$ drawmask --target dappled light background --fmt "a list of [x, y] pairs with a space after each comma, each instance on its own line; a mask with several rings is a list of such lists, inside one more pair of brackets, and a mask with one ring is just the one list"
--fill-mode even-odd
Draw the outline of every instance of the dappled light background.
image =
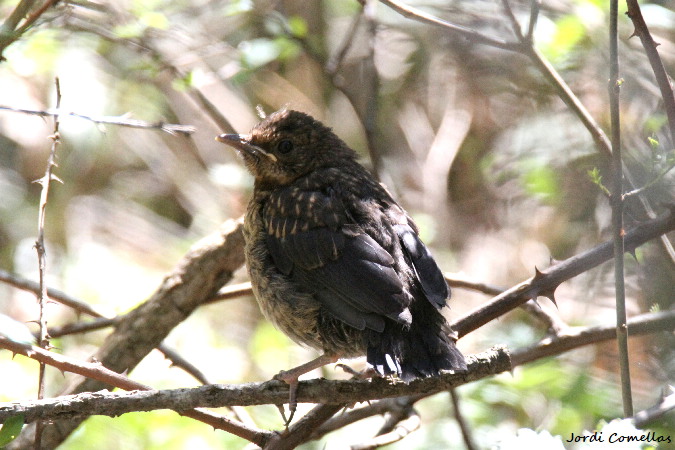
[[[57, 174], [62, 183], [52, 183], [45, 225], [48, 284], [82, 300], [111, 317], [125, 313], [147, 298], [191, 245], [245, 211], [253, 182], [234, 152], [213, 140], [218, 133], [247, 131], [259, 120], [256, 106], [269, 113], [285, 106], [307, 112], [333, 128], [361, 157], [413, 217], [443, 270], [454, 276], [507, 288], [532, 276], [534, 272], [610, 239], [610, 207], [599, 183], [588, 174], [595, 169], [608, 180], [608, 166], [587, 130], [525, 56], [455, 37], [441, 29], [406, 19], [378, 2], [335, 1], [105, 1], [61, 3], [30, 32], [6, 50], [0, 68], [0, 105], [42, 111], [55, 106], [54, 76], [60, 77], [63, 110], [91, 116], [115, 116], [196, 126], [191, 136], [93, 123], [77, 117], [62, 117]], [[457, 390], [480, 447], [487, 447], [525, 427], [565, 436], [596, 428], [600, 419], [621, 416], [616, 344], [611, 342], [575, 350]], [[215, 383], [261, 382], [316, 355], [294, 344], [263, 319], [252, 297], [204, 305], [172, 332], [166, 341]], [[52, 119], [0, 110], [0, 268], [37, 281], [36, 235], [40, 186], [32, 182], [44, 175], [53, 129]], [[607, 2], [592, 0], [544, 2], [534, 37], [538, 49], [553, 64], [603, 129], [609, 130]], [[622, 122], [626, 161], [640, 186], [650, 183], [667, 163], [670, 148], [659, 93], [638, 39], [629, 39], [633, 27], [621, 10], [619, 19], [622, 85]], [[244, 448], [244, 441], [167, 411], [127, 414], [119, 418], [95, 417], [85, 422], [61, 448]], [[562, 284], [556, 293], [557, 306], [540, 297], [540, 306], [572, 326], [611, 325], [615, 321], [612, 265], [606, 264]], [[628, 315], [672, 307], [675, 269], [658, 241], [652, 241], [627, 259]], [[654, 335], [630, 341], [636, 411], [653, 405], [675, 371], [672, 336]], [[432, 1], [413, 4], [447, 20], [508, 41], [516, 38], [499, 1]], [[467, 355], [499, 344], [514, 348], [535, 344], [547, 331], [524, 311], [516, 310], [461, 339], [458, 346]], [[440, 394], [419, 403], [424, 427], [391, 448], [463, 448], [448, 395]], [[32, 398], [37, 392], [37, 363], [2, 351], [0, 355], [0, 402]], [[675, 11], [671, 2], [644, 2], [643, 11], [670, 74], [675, 73]], [[198, 382], [157, 353], [151, 353], [129, 376], [157, 388], [197, 386]], [[0, 283], [0, 312], [37, 331], [38, 306], [33, 295]], [[101, 345], [109, 329], [52, 340], [61, 353], [85, 360]], [[483, 294], [455, 288], [447, 315], [451, 321], [489, 299]], [[658, 212], [675, 197], [672, 172], [643, 193]], [[380, 427], [378, 416], [331, 435], [327, 448]], [[59, 304], [49, 303], [46, 316], [50, 327], [88, 319]], [[283, 421], [274, 407], [249, 408], [259, 426], [279, 429]], [[48, 394], [57, 396], [73, 377], [48, 368]], [[626, 227], [647, 218], [633, 199], [627, 206]], [[513, 1], [515, 15], [526, 28], [530, 2]], [[322, 371], [327, 378], [348, 377], [331, 366]], [[6, 17], [16, 2], [2, 2], [0, 16]], [[243, 268], [233, 282], [248, 280]], [[305, 448], [325, 448], [326, 440]]]

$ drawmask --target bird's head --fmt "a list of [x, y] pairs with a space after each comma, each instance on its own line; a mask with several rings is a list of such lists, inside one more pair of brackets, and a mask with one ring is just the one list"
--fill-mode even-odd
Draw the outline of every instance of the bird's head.
[[338, 167], [346, 162], [355, 160], [356, 154], [326, 126], [308, 115], [297, 111], [284, 109], [268, 116], [246, 135], [234, 134], [221, 134], [215, 139], [239, 150], [249, 171], [253, 174], [257, 182], [271, 187], [287, 185], [302, 176], [322, 167]]

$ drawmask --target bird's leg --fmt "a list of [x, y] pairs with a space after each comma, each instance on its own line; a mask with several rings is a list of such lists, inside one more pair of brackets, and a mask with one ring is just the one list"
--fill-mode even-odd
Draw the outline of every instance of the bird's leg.
[[297, 398], [298, 380], [299, 376], [328, 364], [334, 363], [339, 359], [338, 355], [325, 353], [311, 361], [286, 371], [281, 371], [273, 377], [273, 379], [286, 382], [289, 386], [289, 411], [290, 415], [287, 420], [284, 418], [287, 427], [292, 420], [297, 407]]
[[373, 367], [368, 367], [362, 371], [358, 371], [345, 364], [341, 363], [336, 365], [336, 368], [340, 368], [347, 373], [351, 374], [355, 380], [363, 380], [381, 376]]

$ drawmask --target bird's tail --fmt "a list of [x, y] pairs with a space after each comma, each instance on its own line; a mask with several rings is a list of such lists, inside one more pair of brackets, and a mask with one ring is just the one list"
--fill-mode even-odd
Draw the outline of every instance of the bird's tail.
[[413, 320], [409, 327], [389, 321], [381, 333], [371, 332], [368, 337], [367, 362], [381, 375], [397, 375], [403, 380], [407, 382], [413, 379], [439, 375], [441, 371], [447, 370], [458, 371], [466, 371], [467, 367], [464, 357], [460, 351], [456, 348], [454, 340], [450, 335], [451, 331], [444, 318], [436, 308], [427, 302], [421, 303], [413, 313]]

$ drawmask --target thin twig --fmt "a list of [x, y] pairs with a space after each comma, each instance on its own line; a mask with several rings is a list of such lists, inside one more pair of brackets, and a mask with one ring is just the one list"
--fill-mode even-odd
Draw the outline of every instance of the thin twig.
[[[549, 333], [556, 334], [565, 329], [567, 325], [559, 316], [551, 314], [542, 309], [540, 305], [534, 300], [529, 300], [519, 306], [526, 311], [546, 326]], [[449, 286], [453, 288], [460, 288], [483, 293], [494, 296], [502, 294], [507, 289], [484, 283], [476, 282], [460, 278], [445, 272], [444, 276]]]
[[70, 323], [62, 326], [49, 328], [49, 333], [50, 337], [55, 338], [69, 335], [85, 333], [100, 330], [106, 328], [115, 326], [120, 317], [115, 318], [97, 318], [91, 321]]
[[325, 65], [325, 71], [331, 78], [335, 76], [341, 65], [348, 51], [351, 47], [356, 36], [358, 28], [363, 18], [363, 8], [353, 19], [349, 29], [343, 39], [338, 49], [332, 57], [331, 56]]
[[148, 122], [134, 119], [130, 119], [125, 116], [94, 116], [68, 111], [61, 111], [58, 107], [54, 109], [40, 110], [36, 110], [17, 108], [6, 106], [0, 106], [0, 110], [33, 115], [44, 117], [69, 116], [86, 120], [101, 125], [114, 125], [126, 127], [145, 129], [157, 129], [172, 134], [190, 135], [196, 131], [195, 126], [166, 123], [162, 121], [154, 122]]
[[60, 0], [46, 0], [43, 5], [34, 12], [28, 16], [22, 25], [15, 31], [20, 35], [25, 33], [50, 7], [56, 5]]
[[384, 433], [378, 433], [378, 435], [364, 442], [357, 444], [350, 445], [350, 450], [371, 450], [386, 446], [400, 441], [413, 432], [419, 429], [421, 425], [421, 419], [418, 413], [414, 409], [410, 408], [405, 412], [407, 416], [403, 417], [391, 415], [387, 422], [392, 422], [385, 424], [385, 427], [391, 430]]
[[[550, 63], [533, 45], [532, 35], [539, 12], [539, 4], [537, 0], [533, 0], [531, 8], [530, 23], [528, 33], [520, 42], [508, 42], [490, 37], [475, 31], [446, 21], [394, 0], [381, 0], [379, 1], [405, 17], [421, 22], [441, 27], [475, 42], [522, 54], [528, 57], [542, 74], [557, 91], [559, 96], [581, 122], [590, 134], [601, 154], [611, 159], [611, 144], [606, 134]], [[675, 264], [675, 249], [665, 234], [659, 238], [670, 258]], [[648, 217], [655, 218], [655, 213], [649, 202], [642, 196], [638, 196], [639, 201]], [[627, 184], [631, 190], [635, 189], [635, 183], [629, 170], [624, 167], [624, 174]]]
[[612, 226], [614, 257], [614, 269], [617, 341], [618, 345], [624, 416], [629, 417], [633, 415], [628, 345], [628, 334], [626, 311], [624, 260], [624, 244], [623, 213], [623, 177], [619, 98], [621, 82], [619, 75], [618, 42], [618, 0], [610, 0], [610, 16], [609, 37], [610, 65], [608, 86], [609, 94], [611, 129], [612, 159], [612, 172], [613, 188], [610, 200], [612, 211]]
[[661, 399], [658, 404], [648, 409], [639, 412], [633, 417], [633, 421], [636, 427], [644, 429], [648, 427], [660, 419], [665, 415], [675, 410], [675, 393], [673, 393]]
[[465, 445], [468, 450], [474, 450], [478, 449], [474, 441], [471, 429], [465, 418], [461, 411], [460, 405], [459, 396], [456, 389], [450, 389], [449, 392], [450, 396], [453, 406], [455, 418], [460, 428]]
[[531, 0], [530, 16], [528, 25], [528, 29], [527, 33], [525, 37], [529, 42], [533, 42], [533, 37], [539, 15], [541, 0]]
[[[533, 346], [517, 349], [511, 353], [512, 363], [514, 367], [532, 362], [542, 358], [561, 354], [570, 350], [592, 344], [616, 339], [616, 325], [606, 325], [605, 326], [568, 328], [565, 333], [558, 336], [548, 336]], [[675, 310], [663, 312], [642, 314], [628, 320], [627, 325], [631, 336], [661, 332], [672, 332], [675, 328]]]
[[157, 348], [171, 363], [171, 365], [182, 369], [189, 374], [193, 376], [196, 380], [205, 385], [210, 383], [206, 376], [195, 366], [184, 358], [177, 352], [164, 344], [160, 344]]
[[[44, 176], [38, 182], [41, 186], [41, 191], [38, 214], [38, 235], [35, 244], [37, 254], [39, 274], [39, 290], [37, 294], [37, 298], [39, 305], [39, 329], [38, 346], [45, 349], [50, 347], [45, 310], [48, 297], [46, 281], [47, 261], [44, 239], [45, 223], [45, 215], [51, 181], [57, 177], [53, 174], [53, 170], [56, 165], [56, 152], [60, 143], [59, 126], [59, 118], [57, 114], [54, 118], [54, 131], [51, 137], [52, 143]], [[38, 399], [43, 399], [45, 392], [45, 364], [41, 362], [39, 367], [38, 392]], [[36, 429], [34, 447], [37, 450], [41, 449], [42, 422], [37, 422]], [[60, 108], [61, 94], [59, 78], [55, 78], [56, 99], [56, 108]]]
[[[143, 391], [158, 392], [151, 387], [130, 379], [105, 367], [99, 362], [83, 362], [33, 346], [17, 343], [0, 335], [0, 347], [22, 355], [65, 371], [73, 372], [86, 377], [100, 381], [108, 385], [120, 388], [129, 391]], [[191, 411], [190, 408], [180, 408], [180, 405], [176, 405], [177, 411], [182, 415], [204, 421], [210, 425], [241, 437], [255, 443], [262, 444], [264, 438], [268, 438], [271, 433], [258, 430], [253, 430], [229, 419], [206, 412], [198, 410]], [[100, 392], [85, 394], [96, 399], [102, 398], [105, 394]], [[65, 417], [57, 412], [57, 416]]]
[[522, 44], [519, 42], [510, 42], [489, 36], [483, 34], [472, 29], [446, 21], [425, 12], [421, 10], [404, 4], [395, 0], [378, 0], [398, 13], [407, 18], [435, 26], [439, 26], [452, 31], [472, 41], [511, 51], [522, 51]]
[[510, 22], [511, 22], [512, 28], [518, 40], [522, 42], [524, 39], [520, 25], [516, 18], [514, 13], [508, 0], [502, 0], [502, 6]]
[[[453, 322], [451, 326], [458, 334], [460, 338], [531, 299], [540, 296], [553, 297], [555, 290], [561, 283], [590, 269], [612, 258], [613, 252], [613, 242], [606, 242], [585, 252], [562, 261], [544, 270], [540, 271], [533, 277], [511, 288], [494, 298], [489, 302], [469, 312], [464, 316]], [[639, 225], [625, 234], [625, 250], [630, 251], [650, 240], [675, 229], [675, 209], [655, 219], [650, 220]]]
[[634, 27], [634, 31], [633, 35], [637, 35], [640, 39], [653, 71], [663, 100], [670, 131], [671, 142], [675, 144], [675, 96], [671, 79], [666, 72], [665, 68], [657, 50], [658, 44], [654, 41], [643, 17], [637, 0], [627, 0], [627, 15], [632, 20]]
[[[93, 317], [102, 318], [106, 315], [97, 310], [90, 305], [67, 294], [57, 289], [47, 288], [47, 296], [50, 301], [55, 301], [71, 308], [78, 313], [82, 313]], [[0, 281], [19, 289], [32, 292], [37, 295], [40, 292], [41, 288], [39, 283], [25, 278], [17, 274], [14, 274], [0, 269]]]

